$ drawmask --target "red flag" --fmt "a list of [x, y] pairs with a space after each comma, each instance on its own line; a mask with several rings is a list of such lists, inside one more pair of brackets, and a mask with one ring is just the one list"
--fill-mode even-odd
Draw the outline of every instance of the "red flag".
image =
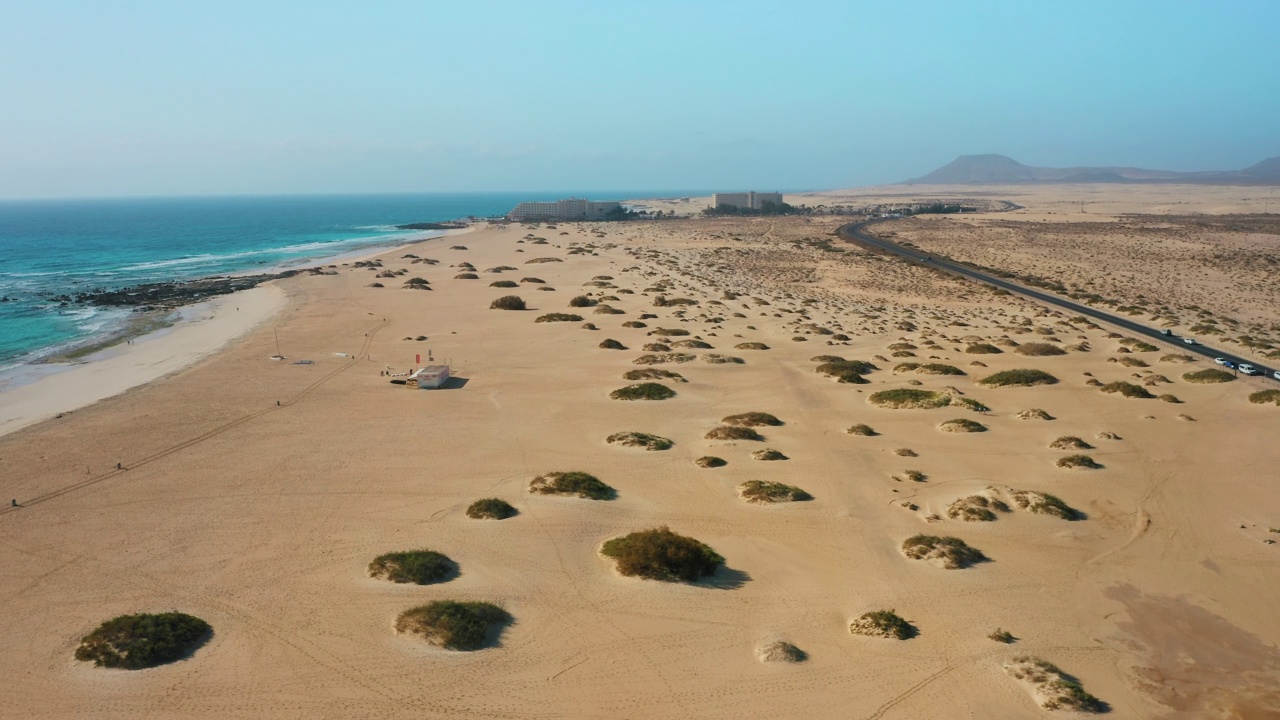
[[421, 355], [415, 354], [415, 364], [419, 364], [421, 363], [420, 356]]

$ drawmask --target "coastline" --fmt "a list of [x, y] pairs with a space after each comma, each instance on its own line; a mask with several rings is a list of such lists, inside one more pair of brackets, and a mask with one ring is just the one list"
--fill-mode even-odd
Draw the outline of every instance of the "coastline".
[[[87, 340], [83, 345], [15, 367], [0, 385], [0, 437], [121, 394], [178, 372], [222, 351], [282, 310], [289, 302], [278, 281], [289, 276], [272, 279], [252, 287], [161, 312], [141, 313], [122, 329]], [[472, 232], [477, 226], [433, 232], [438, 234], [309, 260], [289, 267], [275, 266], [269, 272], [301, 272], [338, 263], [351, 263], [369, 259], [436, 239]]]
[[0, 392], [0, 437], [128, 391], [184, 369], [221, 350], [279, 312], [288, 303], [284, 291], [272, 282], [177, 310], [184, 316], [171, 325], [140, 336], [127, 344], [122, 341], [93, 353], [73, 363], [45, 363], [34, 367], [41, 374], [36, 380]]

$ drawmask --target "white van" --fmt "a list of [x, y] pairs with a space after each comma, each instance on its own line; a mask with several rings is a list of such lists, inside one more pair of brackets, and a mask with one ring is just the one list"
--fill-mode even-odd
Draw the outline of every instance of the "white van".
[[1259, 374], [1259, 371], [1252, 365], [1248, 363], [1242, 363], [1238, 366], [1238, 370], [1242, 373], [1250, 376]]

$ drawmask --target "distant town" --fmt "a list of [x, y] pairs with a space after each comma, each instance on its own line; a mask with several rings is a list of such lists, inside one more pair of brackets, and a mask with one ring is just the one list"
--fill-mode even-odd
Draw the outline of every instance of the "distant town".
[[[793, 205], [786, 203], [781, 192], [747, 192], [712, 193], [710, 205], [700, 212], [704, 216], [844, 215], [889, 216], [906, 216], [916, 214], [945, 214], [973, 212], [979, 209], [975, 206], [951, 202], [859, 206], [839, 205]], [[595, 201], [572, 197], [559, 200], [522, 202], [504, 216], [506, 220], [520, 222], [593, 221], [649, 220], [675, 216], [674, 212], [651, 211], [643, 207], [629, 207], [618, 201]]]

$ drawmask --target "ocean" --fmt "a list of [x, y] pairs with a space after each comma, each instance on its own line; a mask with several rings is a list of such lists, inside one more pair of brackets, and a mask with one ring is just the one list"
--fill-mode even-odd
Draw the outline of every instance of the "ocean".
[[[269, 271], [439, 234], [395, 229], [395, 225], [501, 215], [524, 200], [548, 200], [566, 197], [567, 193], [430, 194], [0, 201], [0, 304], [0, 371], [50, 357], [124, 329], [131, 314], [130, 310], [61, 304], [52, 298], [96, 288], [119, 288], [147, 282], [189, 280], [207, 276]], [[630, 194], [634, 197], [688, 196], [691, 192]], [[577, 193], [580, 198], [611, 199], [596, 193]]]

